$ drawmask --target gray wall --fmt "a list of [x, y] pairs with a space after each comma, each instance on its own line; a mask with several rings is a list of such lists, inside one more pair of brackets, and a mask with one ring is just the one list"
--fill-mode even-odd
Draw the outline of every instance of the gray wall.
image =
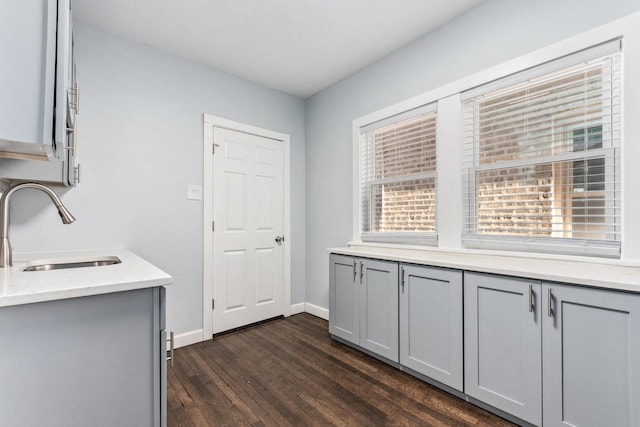
[[29, 190], [17, 193], [12, 204], [12, 242], [16, 251], [29, 251], [126, 247], [174, 276], [174, 285], [167, 290], [168, 327], [178, 333], [202, 329], [202, 217], [202, 201], [186, 200], [187, 184], [203, 184], [203, 112], [291, 135], [292, 235], [288, 239], [292, 246], [292, 303], [304, 303], [305, 237], [305, 105], [304, 100], [269, 89], [194, 62], [78, 24], [75, 33], [78, 76], [81, 87], [81, 112], [78, 123], [79, 140], [78, 157], [82, 165], [82, 184], [63, 193], [63, 201], [77, 218], [77, 223], [64, 227], [46, 197]]
[[307, 100], [306, 135], [307, 172], [306, 203], [307, 226], [306, 239], [306, 302], [328, 308], [328, 256], [326, 248], [345, 245], [352, 237], [352, 120], [404, 100], [608, 22], [639, 10], [640, 4], [637, 0], [604, 1], [600, 0], [490, 0], [436, 31], [311, 97]]

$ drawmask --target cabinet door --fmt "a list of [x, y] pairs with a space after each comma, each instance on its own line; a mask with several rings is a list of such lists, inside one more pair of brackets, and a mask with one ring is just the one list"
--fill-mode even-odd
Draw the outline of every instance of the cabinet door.
[[465, 372], [465, 393], [477, 399], [531, 423], [540, 425], [542, 416], [541, 373], [541, 311], [539, 302], [541, 284], [521, 279], [465, 272], [464, 276]]
[[157, 316], [159, 303], [155, 288], [137, 290], [0, 308], [0, 336], [4, 345], [0, 357], [0, 426], [157, 426], [161, 424], [156, 399], [167, 396], [158, 390], [160, 373], [155, 362], [161, 347], [157, 345], [160, 333]]
[[463, 391], [463, 330], [462, 271], [436, 268], [400, 265], [400, 364], [460, 391]]
[[398, 335], [398, 264], [394, 262], [371, 260], [361, 260], [362, 275], [358, 279], [362, 282], [360, 286], [360, 346], [395, 362], [399, 362]]
[[75, 172], [74, 168], [77, 140], [76, 136], [77, 124], [75, 120], [79, 98], [75, 84], [75, 70], [73, 36], [73, 24], [70, 0], [58, 0], [58, 21], [57, 44], [55, 126], [54, 140], [56, 145], [56, 156], [63, 166], [63, 179], [65, 185], [75, 185]]
[[158, 304], [154, 304], [153, 311], [154, 339], [153, 348], [157, 351], [153, 358], [154, 374], [154, 381], [153, 412], [154, 416], [153, 421], [154, 426], [167, 426], [167, 346], [166, 315], [166, 291], [164, 287], [153, 288], [153, 299]]
[[0, 2], [0, 62], [3, 66], [0, 75], [0, 141], [1, 151], [17, 152], [29, 156], [35, 156], [46, 159], [52, 156], [53, 105], [54, 101], [56, 51], [56, 26], [57, 6], [55, 0], [37, 0], [28, 2], [18, 1], [8, 1]]
[[640, 295], [582, 288], [574, 286], [543, 284], [543, 300], [544, 394], [544, 426], [640, 426]]
[[356, 279], [357, 269], [357, 262], [355, 258], [339, 255], [332, 254], [330, 257], [330, 297], [329, 330], [330, 334], [346, 340], [355, 344], [359, 344], [359, 310], [358, 297], [359, 297]]
[[[68, 88], [73, 84], [75, 77], [73, 66], [71, 15], [70, 0], [40, 0], [25, 2], [0, 2], [0, 63], [13, 64], [0, 71], [0, 93], [4, 94], [0, 100], [0, 153], [0, 178], [12, 180], [23, 180], [70, 185], [75, 185], [74, 151], [66, 147], [76, 145], [75, 133], [67, 132], [68, 128], [75, 129], [75, 123], [66, 123], [71, 117], [66, 105]], [[33, 159], [49, 161], [23, 161]]]

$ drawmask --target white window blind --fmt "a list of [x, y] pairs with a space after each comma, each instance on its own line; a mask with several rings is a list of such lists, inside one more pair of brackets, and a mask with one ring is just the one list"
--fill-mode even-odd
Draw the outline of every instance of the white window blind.
[[620, 257], [620, 99], [621, 63], [620, 40], [616, 40], [463, 93], [464, 146], [463, 150], [464, 192], [466, 210], [463, 239], [466, 247], [521, 250]]
[[360, 135], [361, 239], [365, 241], [386, 241], [416, 243], [436, 243], [436, 105], [432, 104], [394, 116], [361, 128]]

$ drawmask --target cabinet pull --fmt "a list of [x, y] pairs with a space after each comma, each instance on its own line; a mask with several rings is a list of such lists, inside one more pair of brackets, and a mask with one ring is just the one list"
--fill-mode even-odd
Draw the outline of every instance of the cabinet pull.
[[405, 283], [405, 271], [403, 267], [402, 266], [400, 270], [401, 278], [401, 289], [402, 293], [404, 293]]
[[534, 308], [533, 303], [533, 285], [531, 284], [529, 284], [529, 297], [528, 295], [529, 301], [529, 312], [532, 313]]
[[170, 330], [169, 334], [170, 336], [167, 342], [169, 342], [170, 348], [169, 350], [170, 356], [166, 357], [166, 361], [170, 361], [170, 365], [173, 366], [174, 364], [174, 332]]
[[73, 88], [70, 88], [69, 91], [74, 100], [75, 101], [69, 101], [69, 106], [75, 110], [77, 116], [80, 113], [79, 108], [80, 103], [79, 90], [79, 84], [76, 82]]
[[550, 319], [551, 318], [553, 314], [552, 305], [552, 289], [550, 286], [548, 289], [548, 298], [547, 311], [547, 315]]
[[75, 168], [75, 173], [74, 182], [77, 184], [81, 183], [80, 182], [81, 165], [79, 164], [73, 168]]
[[360, 284], [362, 284], [363, 277], [364, 273], [363, 267], [363, 263], [364, 262], [360, 261]]
[[356, 260], [353, 260], [353, 279], [354, 283], [356, 281], [357, 269], [357, 264]]
[[72, 151], [72, 156], [76, 156], [77, 134], [77, 122], [74, 122], [72, 129], [67, 127], [66, 129], [71, 135], [72, 136], [68, 139], [73, 141], [73, 144], [66, 147], [65, 148]]

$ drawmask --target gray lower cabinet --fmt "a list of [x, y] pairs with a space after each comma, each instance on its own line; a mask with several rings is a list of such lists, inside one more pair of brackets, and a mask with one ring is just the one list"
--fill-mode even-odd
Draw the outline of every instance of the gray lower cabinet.
[[398, 264], [394, 262], [355, 258], [332, 254], [330, 258], [330, 311], [329, 328], [331, 334], [357, 345], [373, 353], [395, 362], [399, 361], [398, 354]]
[[166, 375], [165, 306], [164, 287], [144, 289], [0, 308], [0, 335], [2, 342], [0, 363], [0, 426], [166, 426]]
[[573, 286], [543, 283], [543, 366], [544, 426], [595, 426], [640, 426], [640, 295], [584, 288]]
[[463, 391], [463, 306], [462, 271], [402, 264], [400, 264], [400, 364], [457, 390]]
[[367, 259], [359, 261], [361, 270], [359, 298], [360, 304], [360, 346], [370, 351], [395, 362], [399, 361], [398, 303], [398, 263], [392, 262]]
[[330, 255], [330, 299], [329, 330], [330, 334], [357, 345], [359, 345], [359, 325], [360, 321], [359, 308], [359, 304], [358, 283], [356, 279], [358, 263], [357, 259], [351, 257], [339, 255]]
[[542, 283], [523, 279], [465, 272], [465, 394], [535, 425], [553, 426], [640, 426], [640, 295], [560, 284]]
[[340, 338], [448, 386], [528, 423], [548, 427], [640, 426], [640, 294], [581, 287], [576, 285], [545, 283], [535, 280], [441, 268], [420, 266], [332, 254], [330, 260], [330, 334]]
[[492, 275], [464, 272], [464, 315], [465, 353], [464, 358], [465, 380], [465, 393], [470, 396], [533, 424], [540, 425], [542, 420], [542, 388], [541, 306], [540, 301], [541, 283], [534, 281]]

